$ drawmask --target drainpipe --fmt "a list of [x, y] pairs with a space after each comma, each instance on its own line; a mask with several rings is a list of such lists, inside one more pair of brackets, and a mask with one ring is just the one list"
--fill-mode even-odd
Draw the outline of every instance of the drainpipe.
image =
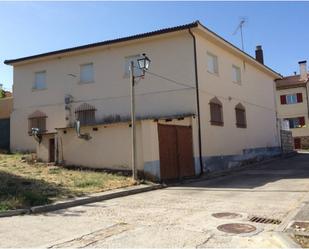
[[308, 117], [309, 119], [309, 101], [308, 96], [309, 98], [308, 93], [308, 80], [306, 83], [305, 89], [306, 87], [306, 97], [307, 105]]
[[191, 30], [190, 28], [189, 31], [189, 32], [193, 39], [194, 55], [194, 60], [195, 74], [196, 92], [197, 109], [198, 125], [198, 136], [199, 152], [200, 170], [200, 175], [204, 174], [203, 173], [203, 168], [202, 151], [201, 132], [200, 110], [199, 91], [198, 75], [197, 60], [196, 43], [196, 39], [194, 35]]

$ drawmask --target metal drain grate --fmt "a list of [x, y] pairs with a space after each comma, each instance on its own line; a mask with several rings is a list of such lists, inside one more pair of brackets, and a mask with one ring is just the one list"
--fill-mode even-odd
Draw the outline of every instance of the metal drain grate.
[[278, 225], [282, 222], [281, 221], [277, 219], [273, 219], [261, 217], [253, 216], [249, 219], [249, 221], [257, 223], [269, 224], [273, 224]]

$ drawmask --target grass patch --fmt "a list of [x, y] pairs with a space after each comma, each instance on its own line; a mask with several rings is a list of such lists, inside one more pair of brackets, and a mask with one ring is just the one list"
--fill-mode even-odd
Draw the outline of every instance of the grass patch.
[[0, 154], [0, 211], [9, 210], [47, 204], [55, 201], [113, 189], [123, 187], [130, 186], [134, 184], [130, 177], [123, 176], [115, 174], [81, 169], [68, 169], [56, 166], [49, 166], [43, 163], [39, 163], [29, 164], [22, 160], [23, 155], [19, 154], [8, 155], [6, 154]]

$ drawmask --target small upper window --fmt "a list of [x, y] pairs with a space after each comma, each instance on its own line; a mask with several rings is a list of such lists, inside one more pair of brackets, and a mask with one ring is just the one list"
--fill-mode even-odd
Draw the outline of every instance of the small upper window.
[[129, 77], [130, 73], [130, 64], [132, 60], [134, 63], [134, 75], [137, 76], [142, 74], [142, 70], [139, 68], [137, 60], [141, 58], [141, 56], [139, 55], [132, 55], [134, 56], [129, 56], [125, 57], [125, 64], [124, 73], [124, 77]]
[[93, 63], [87, 63], [89, 64], [84, 64], [80, 66], [80, 83], [89, 83], [94, 82], [94, 70]]
[[219, 73], [218, 64], [218, 57], [208, 52], [207, 53], [207, 68], [208, 72], [215, 74], [218, 74]]
[[301, 103], [303, 102], [302, 93], [297, 93], [293, 94], [281, 95], [280, 98], [281, 104], [294, 104]]
[[238, 67], [234, 65], [232, 67], [232, 72], [233, 82], [237, 83], [241, 83], [241, 71], [240, 67]]
[[35, 79], [33, 87], [33, 89], [46, 89], [46, 71], [42, 71], [40, 72], [36, 72], [35, 75]]

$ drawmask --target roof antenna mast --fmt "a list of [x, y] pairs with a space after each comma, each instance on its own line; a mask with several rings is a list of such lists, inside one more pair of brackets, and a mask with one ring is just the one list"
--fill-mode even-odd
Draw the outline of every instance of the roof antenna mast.
[[240, 30], [241, 38], [241, 46], [243, 51], [244, 51], [244, 47], [243, 32], [243, 27], [246, 22], [247, 22], [247, 18], [243, 17], [241, 17], [240, 20], [240, 22], [236, 29], [233, 33], [232, 35], [236, 35], [239, 30]]

